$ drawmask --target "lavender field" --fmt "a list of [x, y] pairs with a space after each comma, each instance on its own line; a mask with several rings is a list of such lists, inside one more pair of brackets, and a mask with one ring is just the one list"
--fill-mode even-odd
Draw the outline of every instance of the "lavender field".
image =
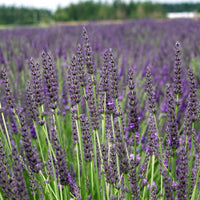
[[165, 20], [161, 21], [145, 20], [136, 20], [110, 25], [98, 25], [93, 22], [86, 26], [57, 26], [46, 28], [29, 28], [17, 27], [11, 30], [0, 30], [0, 155], [0, 200], [8, 199], [17, 200], [116, 200], [200, 200], [200, 28], [200, 20]]

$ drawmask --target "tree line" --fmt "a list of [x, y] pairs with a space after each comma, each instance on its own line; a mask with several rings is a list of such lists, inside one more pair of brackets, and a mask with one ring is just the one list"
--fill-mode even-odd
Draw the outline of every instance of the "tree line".
[[167, 12], [189, 12], [193, 11], [200, 12], [200, 3], [189, 3], [169, 4], [151, 3], [150, 1], [146, 2], [137, 2], [131, 1], [128, 3], [126, 3], [121, 0], [114, 0], [113, 3], [105, 3], [100, 1], [96, 2], [90, 0], [85, 1], [81, 1], [75, 4], [73, 3], [66, 7], [58, 7], [55, 12], [45, 9], [40, 9], [20, 7], [10, 6], [0, 6], [0, 24], [36, 24], [41, 22], [58, 21], [91, 20], [117, 19], [126, 19], [149, 18], [165, 18]]
[[46, 9], [27, 8], [25, 7], [6, 6], [0, 6], [0, 24], [4, 24], [2, 25], [9, 24], [15, 24], [22, 25], [35, 24], [39, 23], [42, 21], [48, 22], [51, 18], [52, 20], [52, 12]]
[[121, 19], [144, 18], [165, 18], [168, 12], [188, 12], [195, 11], [200, 12], [200, 3], [193, 3], [165, 4], [153, 3], [149, 1], [145, 2], [138, 2], [130, 1], [128, 4], [120, 0], [114, 0], [112, 4], [99, 2], [95, 2], [91, 0], [84, 2], [80, 2], [77, 4], [71, 4], [67, 7], [63, 8], [58, 8], [55, 12], [53, 16], [54, 20], [59, 21], [82, 20], [89, 20], [112, 19]]

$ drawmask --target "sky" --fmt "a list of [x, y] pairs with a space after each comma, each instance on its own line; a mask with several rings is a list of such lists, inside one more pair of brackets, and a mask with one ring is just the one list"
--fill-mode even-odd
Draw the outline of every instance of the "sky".
[[[32, 0], [34, 1], [26, 0], [0, 0], [0, 5], [9, 5], [22, 6], [29, 7], [42, 8], [46, 8], [52, 11], [55, 11], [58, 6], [64, 7], [69, 5], [71, 3], [76, 3], [80, 1], [78, 0]], [[169, 3], [174, 3], [189, 2], [191, 3], [200, 2], [200, 0], [152, 0], [152, 2]], [[112, 0], [100, 0], [103, 2], [107, 1], [108, 2], [112, 2]], [[131, 0], [124, 0], [125, 2], [129, 2]], [[141, 1], [139, 2], [143, 2], [146, 0], [140, 0]], [[139, 0], [134, 0], [134, 2], [135, 2], [139, 1]], [[85, 0], [81, 0], [83, 1]], [[95, 0], [97, 1], [99, 0]]]

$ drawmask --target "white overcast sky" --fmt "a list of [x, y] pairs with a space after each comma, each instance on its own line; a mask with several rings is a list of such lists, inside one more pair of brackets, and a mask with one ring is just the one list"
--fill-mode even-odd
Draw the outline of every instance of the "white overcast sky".
[[[0, 5], [10, 5], [21, 6], [30, 7], [41, 8], [45, 8], [49, 9], [53, 11], [55, 11], [58, 6], [59, 6], [63, 7], [68, 5], [71, 3], [76, 3], [80, 1], [78, 0], [31, 0], [0, 0]], [[200, 0], [152, 0], [152, 2], [170, 3], [176, 3], [187, 2], [189, 3], [200, 2]], [[112, 0], [100, 0], [103, 2], [112, 2]], [[129, 2], [131, 0], [124, 0], [125, 2]], [[141, 1], [139, 2], [143, 2], [146, 0], [140, 0]], [[135, 2], [139, 1], [139, 0], [134, 0], [134, 2]], [[94, 0], [97, 1], [99, 0]], [[81, 0], [83, 1], [85, 0]]]

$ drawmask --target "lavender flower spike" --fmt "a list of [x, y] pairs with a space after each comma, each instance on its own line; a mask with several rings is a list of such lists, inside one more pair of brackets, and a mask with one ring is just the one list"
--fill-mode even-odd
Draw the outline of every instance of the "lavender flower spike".
[[152, 80], [151, 67], [149, 66], [147, 67], [146, 76], [146, 80], [145, 89], [147, 93], [147, 101], [148, 107], [150, 111], [150, 112], [155, 113], [156, 113], [156, 104], [154, 94], [152, 82]]
[[177, 95], [181, 96], [183, 91], [182, 84], [182, 74], [181, 57], [181, 46], [179, 42], [177, 41], [175, 45], [175, 54], [174, 71], [174, 94]]
[[86, 28], [84, 27], [83, 26], [83, 30], [82, 34], [84, 46], [85, 56], [85, 60], [87, 71], [90, 74], [94, 74], [96, 71], [95, 66], [93, 60], [92, 49], [89, 39]]

